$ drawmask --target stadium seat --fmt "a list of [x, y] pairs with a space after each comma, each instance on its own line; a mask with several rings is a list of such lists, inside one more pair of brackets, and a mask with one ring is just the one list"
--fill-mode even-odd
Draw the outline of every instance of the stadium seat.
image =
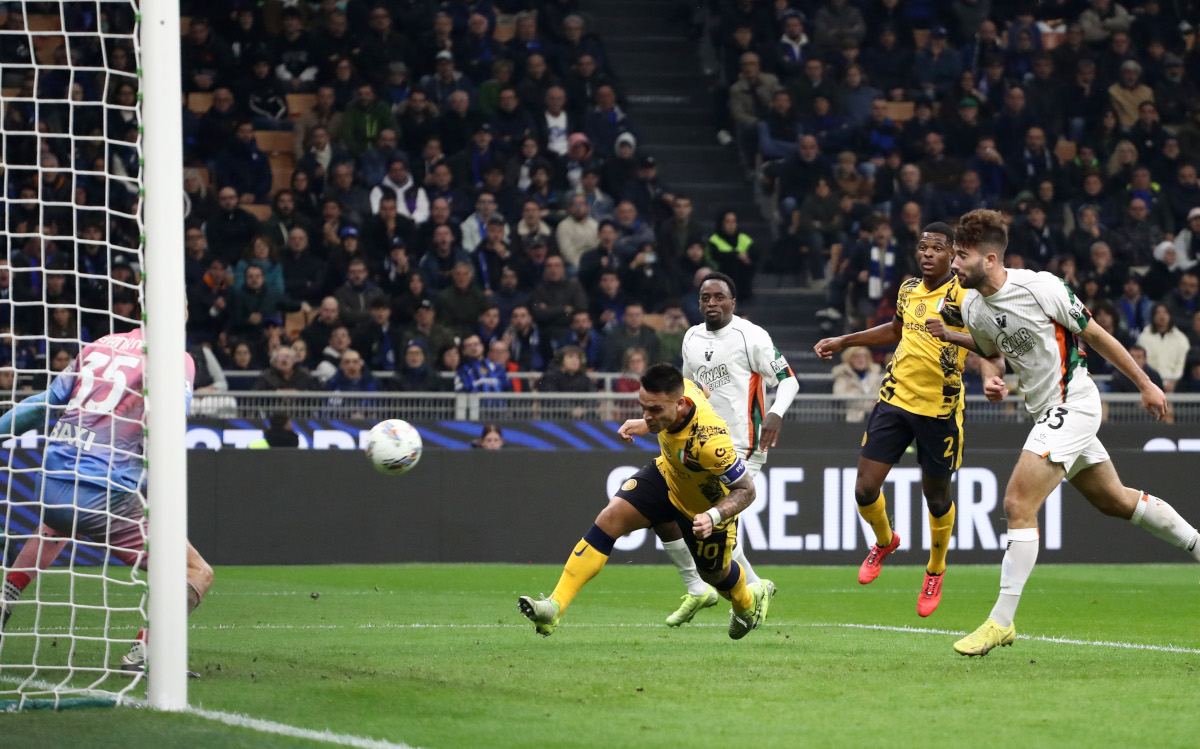
[[293, 168], [272, 168], [272, 182], [271, 193], [272, 197], [278, 191], [289, 187], [294, 170]]
[[1065, 32], [1049, 32], [1043, 31], [1041, 35], [1043, 50], [1050, 51], [1057, 47], [1063, 40], [1065, 36]]
[[286, 96], [290, 120], [297, 120], [301, 116], [309, 111], [314, 107], [316, 100], [316, 94], [287, 94]]
[[36, 57], [38, 64], [48, 66], [53, 65], [54, 52], [57, 48], [65, 43], [65, 37], [58, 35], [48, 36], [40, 35], [32, 37]]
[[1055, 149], [1055, 153], [1060, 163], [1064, 164], [1074, 159], [1076, 155], [1077, 148], [1075, 142], [1063, 139], [1058, 141]]
[[268, 153], [291, 153], [292, 143], [292, 134], [288, 131], [279, 131], [261, 130], [255, 132], [257, 143], [259, 148]]
[[889, 101], [887, 104], [887, 116], [897, 123], [902, 123], [912, 118], [914, 114], [915, 106], [913, 102], [909, 101], [895, 102]]
[[308, 317], [303, 311], [287, 312], [284, 319], [286, 332], [289, 338], [293, 340], [299, 337], [302, 331], [308, 323]]
[[57, 31], [61, 29], [60, 19], [58, 14], [30, 14], [26, 16], [26, 26], [29, 31]]
[[193, 92], [188, 95], [188, 108], [198, 115], [204, 114], [211, 106], [213, 95], [207, 92]]
[[931, 33], [930, 29], [913, 29], [913, 37], [914, 45], [917, 50], [924, 50], [928, 45]]
[[204, 167], [194, 167], [199, 174], [204, 183], [211, 188], [213, 185], [212, 177], [208, 168]]
[[296, 166], [295, 158], [293, 152], [271, 152], [269, 155], [270, 164], [272, 168], [287, 169], [294, 170]]
[[188, 32], [192, 19], [190, 16], [180, 16], [181, 36], [186, 35]]
[[661, 329], [665, 322], [665, 315], [659, 313], [654, 314], [648, 314], [644, 315], [644, 324], [656, 331]]
[[493, 36], [496, 41], [502, 44], [507, 42], [515, 36], [515, 22], [503, 20], [499, 20], [496, 25]]
[[247, 212], [255, 216], [258, 220], [263, 221], [270, 217], [272, 208], [268, 205], [252, 204], [242, 206]]
[[19, 94], [20, 89], [16, 87], [12, 87], [10, 88], [4, 88], [0, 91], [0, 95], [6, 98], [14, 97]]

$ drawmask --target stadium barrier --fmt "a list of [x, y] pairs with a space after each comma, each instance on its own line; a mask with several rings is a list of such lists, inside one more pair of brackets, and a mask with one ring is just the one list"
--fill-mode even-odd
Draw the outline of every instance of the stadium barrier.
[[[352, 450], [193, 450], [189, 452], [190, 539], [215, 564], [296, 564], [426, 562], [561, 563], [617, 486], [655, 454], [643, 444], [620, 450], [562, 450], [551, 455], [537, 450], [427, 450], [417, 468], [401, 478], [376, 474], [363, 456]], [[841, 425], [783, 432], [788, 449], [776, 448], [757, 482], [758, 498], [742, 517], [740, 530], [754, 560], [763, 564], [859, 564], [869, 544], [870, 533], [857, 515], [853, 494], [861, 426]], [[999, 564], [1006, 541], [1002, 504], [1004, 487], [1026, 433], [1024, 424], [998, 424], [967, 432], [965, 461], [953, 484], [959, 511], [950, 563]], [[1051, 496], [1043, 513], [1041, 562], [1183, 562], [1186, 556], [1126, 522], [1102, 516], [1066, 484]], [[1187, 519], [1200, 519], [1193, 475], [1174, 452], [1200, 449], [1193, 430], [1174, 425], [1148, 424], [1102, 429], [1101, 433], [1126, 484], [1169, 499]], [[924, 561], [929, 538], [915, 455], [904, 456], [884, 487], [906, 550], [896, 561], [915, 564]], [[650, 532], [639, 532], [619, 541], [613, 562], [666, 563]]]
[[[231, 419], [264, 418], [275, 412], [284, 412], [297, 419], [374, 420], [399, 417], [412, 422], [451, 419], [479, 422], [532, 420], [545, 421], [619, 421], [640, 416], [635, 393], [406, 393], [384, 392], [363, 394], [357, 393], [235, 391], [231, 392], [196, 392], [192, 408], [192, 416]], [[845, 423], [849, 416], [869, 410], [877, 397], [800, 393], [786, 415], [784, 421], [814, 423]], [[968, 395], [965, 413], [966, 423], [1024, 423], [1030, 419], [1019, 397], [1011, 397], [1000, 403], [989, 403], [983, 395]], [[1152, 420], [1142, 407], [1139, 394], [1103, 393], [1105, 420], [1114, 423], [1148, 423]], [[1171, 394], [1174, 423], [1200, 425], [1200, 394]]]

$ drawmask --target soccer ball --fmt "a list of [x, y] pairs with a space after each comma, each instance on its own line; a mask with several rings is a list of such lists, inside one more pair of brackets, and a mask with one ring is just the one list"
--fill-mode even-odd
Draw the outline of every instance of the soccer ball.
[[366, 453], [376, 470], [383, 474], [400, 475], [412, 470], [417, 464], [421, 456], [423, 447], [421, 438], [417, 430], [404, 420], [390, 419], [377, 424], [370, 430], [367, 442]]

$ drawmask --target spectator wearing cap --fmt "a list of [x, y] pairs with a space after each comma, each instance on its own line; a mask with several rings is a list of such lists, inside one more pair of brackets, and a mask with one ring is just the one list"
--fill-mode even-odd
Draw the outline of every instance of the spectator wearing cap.
[[256, 391], [290, 392], [320, 390], [322, 385], [308, 370], [295, 361], [291, 348], [282, 345], [271, 351], [269, 367], [262, 372], [252, 388]]
[[1200, 90], [1192, 80], [1186, 76], [1182, 59], [1175, 54], [1167, 54], [1164, 59], [1164, 73], [1154, 87], [1154, 100], [1159, 108], [1162, 122], [1168, 125], [1177, 126], [1182, 125], [1186, 121], [1189, 107], [1200, 98]]
[[327, 178], [332, 168], [338, 164], [352, 161], [352, 157], [344, 148], [332, 142], [328, 128], [319, 124], [311, 127], [309, 132], [308, 149], [297, 164], [297, 170], [307, 175], [311, 189], [319, 193], [324, 192]]
[[[575, 276], [578, 272], [580, 261], [585, 252], [596, 246], [598, 241], [599, 223], [591, 217], [588, 202], [583, 195], [574, 195], [571, 200], [566, 218], [558, 224], [555, 230], [555, 238], [559, 251], [567, 266], [568, 273]], [[690, 199], [687, 206], [690, 213]]]
[[[215, 256], [220, 257], [229, 265], [236, 263], [239, 251], [247, 245], [257, 231], [257, 220], [249, 213], [240, 207], [238, 191], [232, 186], [223, 186], [218, 193], [218, 212], [213, 218], [205, 223], [203, 228], [208, 245]], [[84, 245], [85, 250], [89, 248], [99, 249], [99, 245]]]
[[285, 295], [290, 299], [315, 306], [319, 304], [326, 285], [326, 264], [313, 253], [309, 243], [309, 236], [305, 229], [296, 227], [289, 231], [286, 248], [281, 259], [281, 264], [284, 280]]
[[253, 124], [249, 121], [243, 121], [238, 123], [234, 141], [217, 159], [216, 178], [219, 184], [236, 189], [241, 203], [266, 203], [271, 186], [272, 176], [269, 160], [266, 154], [259, 149], [255, 137]]
[[[478, 194], [475, 205], [476, 211], [462, 221], [459, 228], [462, 236], [462, 247], [468, 252], [473, 252], [483, 240], [487, 233], [487, 223], [494, 215], [503, 221], [504, 217], [497, 212], [496, 198], [492, 193], [484, 191]], [[505, 242], [509, 241], [510, 233], [506, 224], [504, 234]]]
[[1127, 60], [1120, 65], [1117, 82], [1112, 84], [1108, 90], [1111, 104], [1117, 116], [1120, 127], [1131, 128], [1138, 119], [1139, 108], [1142, 102], [1154, 102], [1154, 91], [1142, 81], [1142, 66], [1134, 60]]
[[229, 326], [229, 333], [256, 340], [260, 338], [265, 331], [266, 326], [273, 321], [277, 326], [283, 312], [300, 310], [300, 304], [284, 297], [268, 288], [262, 267], [252, 265], [246, 268], [244, 287], [233, 292]]
[[349, 263], [346, 281], [335, 291], [334, 296], [338, 301], [342, 319], [347, 326], [354, 327], [369, 318], [372, 303], [386, 299], [384, 292], [370, 279], [366, 259], [356, 258]]
[[358, 259], [367, 264], [368, 269], [373, 267], [372, 257], [365, 249], [358, 226], [353, 225], [345, 225], [339, 231], [339, 244], [329, 251], [327, 258], [329, 278], [330, 283], [336, 286], [341, 284], [346, 279], [351, 261]]
[[563, 259], [557, 256], [551, 256], [546, 258], [542, 281], [533, 289], [530, 298], [530, 309], [541, 330], [552, 341], [566, 334], [570, 327], [574, 312], [578, 310], [586, 310], [588, 305], [587, 296], [578, 280], [566, 275]]
[[421, 258], [418, 269], [429, 292], [435, 294], [450, 285], [450, 277], [455, 265], [462, 263], [471, 264], [471, 255], [455, 243], [453, 234], [449, 226], [443, 224], [434, 230], [431, 249]]
[[501, 48], [492, 35], [487, 16], [480, 13], [472, 13], [468, 19], [466, 32], [455, 45], [454, 53], [456, 60], [461, 61], [464, 74], [477, 86], [489, 78], [492, 65], [501, 55]]
[[422, 78], [420, 84], [426, 95], [440, 109], [447, 109], [451, 96], [460, 91], [467, 95], [468, 100], [474, 100], [475, 94], [475, 87], [467, 76], [455, 69], [455, 55], [444, 49], [434, 59], [434, 72]]
[[523, 140], [534, 134], [534, 124], [528, 113], [521, 107], [515, 87], [510, 86], [500, 89], [496, 110], [490, 119], [490, 123], [496, 148], [502, 155], [511, 156], [517, 154]]
[[426, 347], [423, 338], [406, 342], [402, 360], [396, 371], [397, 375], [394, 381], [397, 390], [405, 392], [436, 392], [444, 389], [443, 384], [429, 365]]
[[920, 95], [928, 99], [940, 98], [957, 82], [962, 70], [962, 63], [960, 55], [950, 47], [947, 29], [943, 26], [935, 26], [930, 33], [930, 40], [927, 48], [917, 55], [913, 64], [913, 78]]
[[417, 306], [415, 310], [412, 324], [403, 331], [402, 336], [407, 341], [420, 341], [424, 346], [426, 351], [441, 351], [450, 346], [454, 346], [454, 333], [437, 322], [436, 305], [432, 300], [424, 299]]
[[455, 263], [451, 273], [451, 283], [436, 296], [435, 302], [440, 320], [457, 336], [463, 336], [473, 331], [478, 321], [479, 316], [489, 307], [487, 298], [480, 286], [473, 283], [474, 277], [473, 267], [470, 262]]
[[470, 147], [453, 157], [450, 163], [455, 185], [461, 189], [476, 189], [484, 184], [486, 168], [494, 164], [502, 169], [502, 157], [494, 147], [493, 129], [489, 123], [482, 123], [475, 129]]
[[1176, 236], [1173, 243], [1177, 260], [1177, 266], [1186, 268], [1191, 267], [1200, 256], [1200, 206], [1189, 209], [1186, 218], [1186, 225]]
[[637, 170], [633, 179], [627, 183], [621, 196], [624, 201], [631, 202], [641, 215], [657, 223], [671, 215], [674, 198], [673, 192], [658, 176], [657, 162], [652, 155], [644, 154], [637, 159]]
[[369, 147], [375, 144], [381, 131], [385, 129], [397, 130], [397, 124], [390, 106], [385, 102], [379, 99], [373, 86], [368, 83], [362, 83], [357, 87], [356, 96], [347, 107], [343, 124], [343, 140], [350, 153], [357, 158], [363, 155]]
[[294, 126], [288, 116], [288, 108], [286, 96], [283, 86], [277, 77], [272, 75], [270, 58], [266, 55], [258, 52], [251, 60], [251, 74], [238, 85], [237, 99], [241, 101], [255, 128], [270, 130], [291, 130]]
[[583, 119], [582, 128], [598, 154], [602, 156], [611, 156], [614, 152], [618, 135], [628, 132], [634, 132], [633, 123], [618, 105], [615, 91], [612, 86], [605, 85], [598, 88], [595, 93], [594, 106]]
[[359, 46], [358, 63], [368, 79], [377, 84], [382, 84], [385, 80], [390, 63], [403, 60], [408, 52], [408, 40], [394, 29], [391, 16], [386, 5], [378, 5], [369, 12], [369, 27], [366, 31]]
[[378, 186], [373, 188], [369, 197], [372, 214], [379, 214], [382, 196], [390, 193], [395, 199], [397, 213], [417, 225], [422, 224], [429, 220], [430, 212], [429, 201], [424, 189], [416, 184], [407, 167], [407, 161], [403, 158], [393, 158], [389, 164], [387, 174]]
[[312, 108], [300, 116], [294, 124], [292, 139], [292, 151], [298, 162], [304, 157], [311, 145], [309, 138], [313, 129], [318, 126], [325, 128], [329, 136], [328, 141], [340, 142], [343, 114], [334, 110], [335, 97], [333, 88], [324, 85], [317, 88], [316, 100]]
[[1100, 44], [1108, 40], [1114, 32], [1128, 32], [1132, 24], [1134, 18], [1122, 5], [1111, 0], [1089, 0], [1090, 7], [1079, 15], [1079, 24], [1082, 30], [1084, 41], [1092, 45]]

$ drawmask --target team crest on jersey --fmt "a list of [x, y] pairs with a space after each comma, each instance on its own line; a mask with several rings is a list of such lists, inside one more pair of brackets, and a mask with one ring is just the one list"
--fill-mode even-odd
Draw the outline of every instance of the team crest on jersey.
[[706, 351], [704, 356], [706, 361], [711, 361], [712, 355], [713, 355], [713, 351], [711, 350], [707, 350], [709, 351]]
[[926, 307], [924, 301], [918, 303], [918, 305], [915, 310], [914, 314], [918, 319], [923, 318], [926, 312]]
[[631, 478], [622, 484], [621, 490], [627, 492], [631, 491], [635, 489], [637, 485], [636, 479]]
[[1001, 329], [1005, 329], [1007, 326], [1007, 319], [1006, 314], [1001, 314], [994, 317], [997, 324]]

